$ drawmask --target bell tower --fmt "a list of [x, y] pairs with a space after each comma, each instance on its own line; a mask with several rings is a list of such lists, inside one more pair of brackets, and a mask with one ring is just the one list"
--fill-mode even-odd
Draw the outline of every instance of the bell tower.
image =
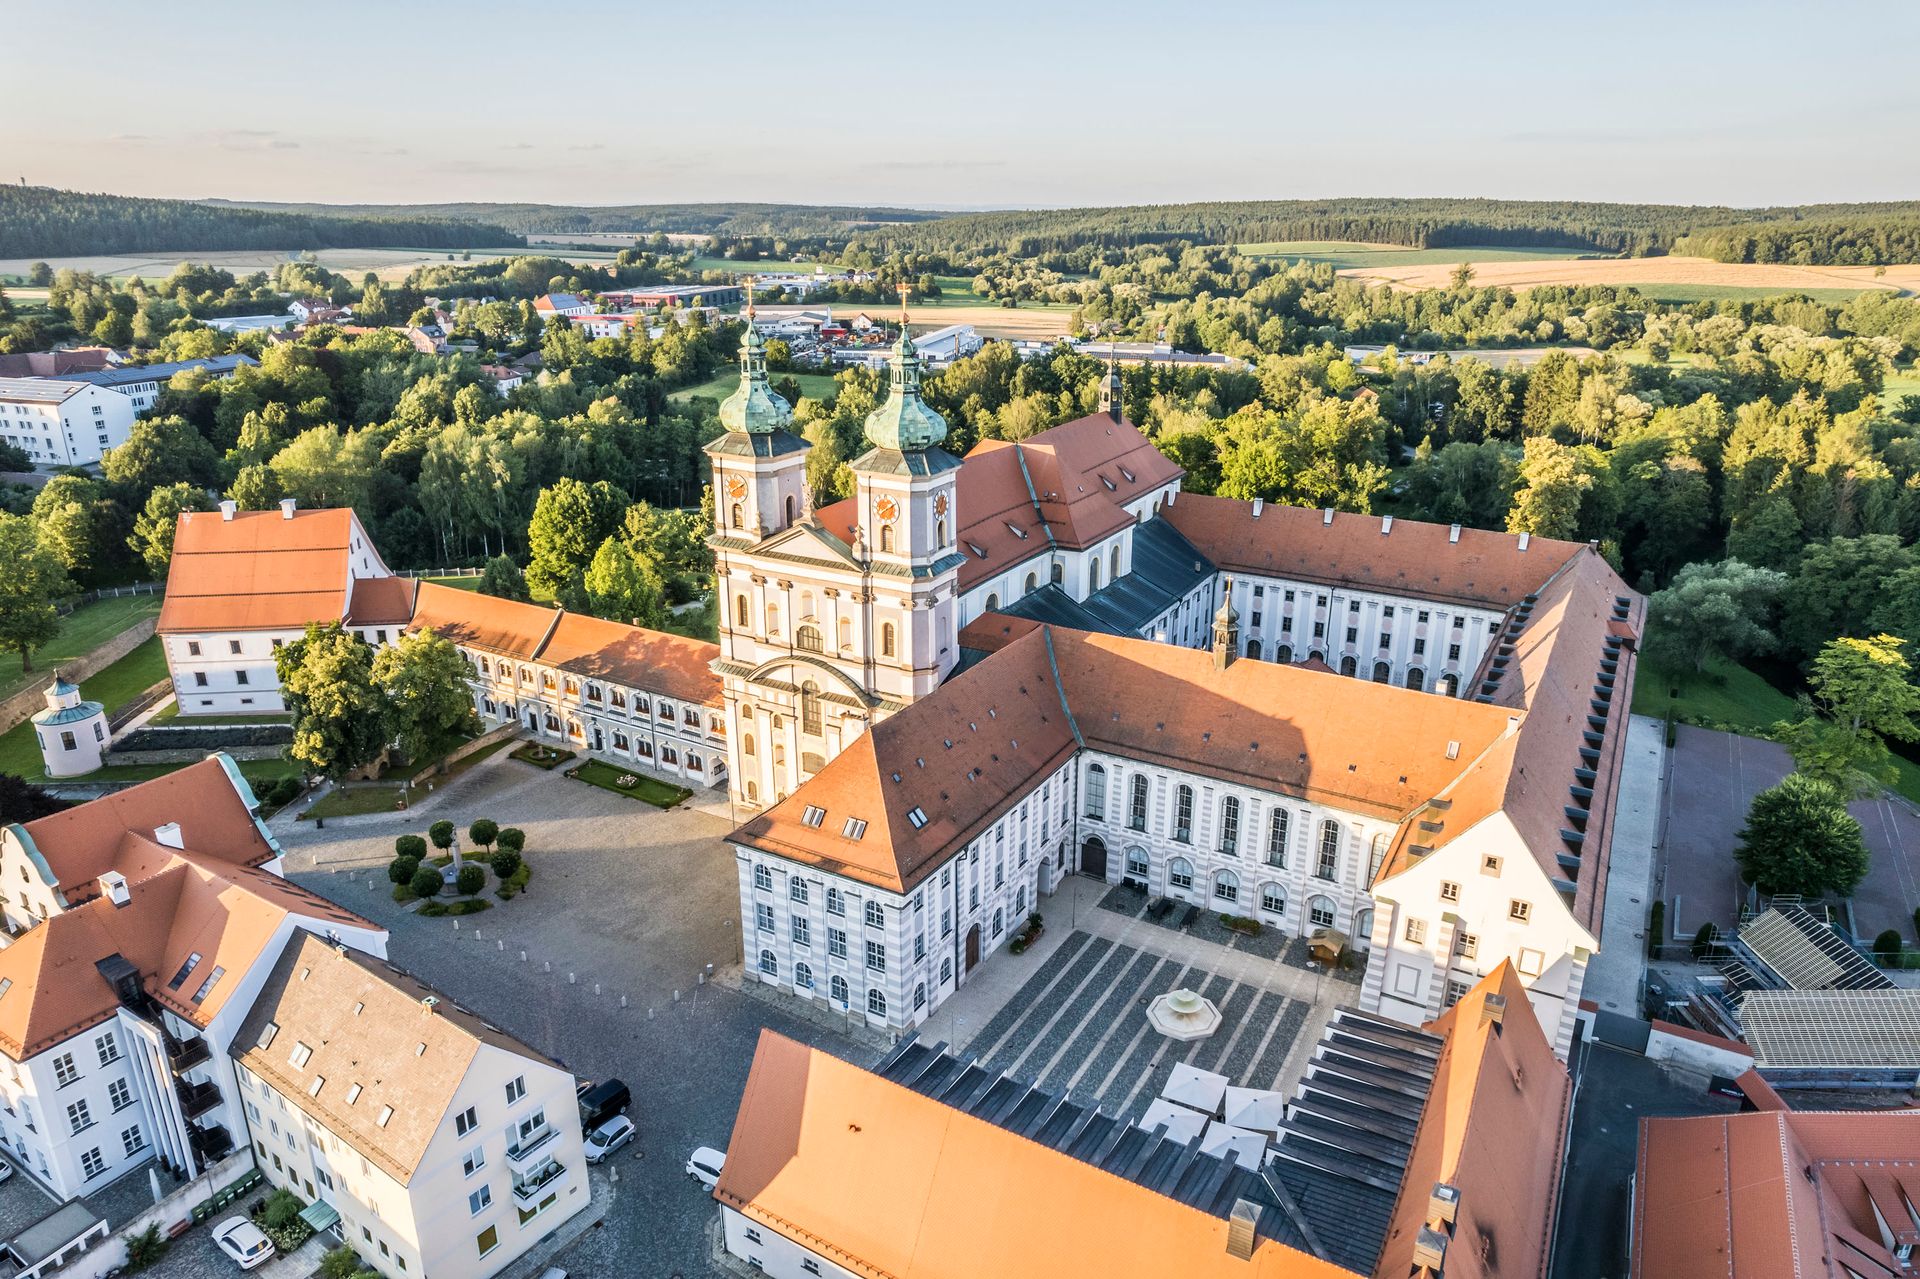
[[727, 432], [705, 449], [713, 463], [716, 520], [715, 537], [734, 542], [757, 542], [799, 523], [808, 511], [808, 491], [804, 475], [808, 443], [790, 433], [791, 407], [771, 387], [767, 376], [765, 343], [756, 326], [751, 281], [747, 281], [746, 329], [740, 352], [740, 383], [722, 403], [718, 415]]

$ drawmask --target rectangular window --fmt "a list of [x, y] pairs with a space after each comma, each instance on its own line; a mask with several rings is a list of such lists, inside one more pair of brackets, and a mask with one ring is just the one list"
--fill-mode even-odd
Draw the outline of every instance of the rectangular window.
[[477, 1215], [488, 1207], [491, 1203], [491, 1189], [489, 1185], [483, 1184], [474, 1191], [470, 1193], [468, 1198], [470, 1215]]
[[304, 1068], [312, 1056], [312, 1049], [303, 1043], [296, 1042], [289, 1058], [290, 1064], [296, 1068]]
[[471, 1106], [457, 1116], [455, 1125], [457, 1135], [464, 1136], [478, 1126], [476, 1109]]
[[496, 1227], [490, 1226], [476, 1236], [476, 1245], [479, 1257], [484, 1257], [491, 1253], [498, 1245], [498, 1232]]
[[775, 928], [774, 912], [772, 906], [766, 903], [757, 903], [756, 908], [756, 925], [759, 931], [771, 933]]
[[1468, 993], [1472, 987], [1469, 983], [1449, 978], [1445, 1000], [1445, 1006], [1450, 1008]]
[[847, 939], [844, 931], [829, 927], [828, 934], [829, 955], [836, 958], [845, 958], [847, 953]]
[[1520, 948], [1517, 966], [1521, 976], [1538, 977], [1544, 968], [1544, 954], [1541, 950], [1529, 948]]
[[83, 1099], [68, 1104], [66, 1110], [71, 1132], [77, 1133], [91, 1126], [93, 1122], [91, 1117], [89, 1104]]
[[1409, 918], [1406, 923], [1405, 930], [1405, 940], [1412, 944], [1419, 945], [1425, 943], [1426, 935], [1426, 924], [1424, 920]]
[[463, 1162], [463, 1176], [470, 1176], [475, 1172], [485, 1167], [486, 1161], [484, 1147], [476, 1147], [465, 1155]]
[[230, 640], [229, 643], [230, 654], [237, 655], [241, 653], [241, 641], [237, 640]]
[[107, 1066], [118, 1060], [120, 1055], [116, 1036], [110, 1031], [96, 1037], [96, 1049], [100, 1065]]
[[90, 1180], [104, 1172], [105, 1168], [105, 1163], [98, 1146], [83, 1153], [81, 1157], [81, 1165], [86, 1178]]
[[126, 1129], [121, 1133], [125, 1153], [128, 1157], [134, 1155], [145, 1147], [145, 1142], [141, 1130], [137, 1124]]
[[1440, 896], [1443, 901], [1454, 903], [1458, 903], [1460, 899], [1460, 885], [1453, 881], [1442, 881], [1440, 888]]
[[810, 922], [806, 917], [795, 915], [790, 918], [790, 930], [792, 942], [799, 946], [810, 946]]
[[79, 1078], [79, 1073], [71, 1053], [62, 1053], [53, 1059], [57, 1087], [65, 1087]]
[[1476, 935], [1462, 932], [1456, 935], [1454, 950], [1458, 957], [1469, 960], [1476, 959], [1478, 940]]
[[1517, 899], [1510, 901], [1509, 914], [1510, 920], [1524, 923], [1530, 921], [1531, 904]]
[[125, 1079], [116, 1079], [109, 1083], [107, 1093], [110, 1104], [115, 1111], [122, 1110], [133, 1103], [129, 1085]]
[[884, 973], [886, 969], [885, 947], [883, 942], [868, 940], [866, 944], [866, 967], [872, 971]]
[[506, 1103], [510, 1106], [525, 1097], [527, 1091], [524, 1076], [519, 1076], [508, 1082], [504, 1087]]

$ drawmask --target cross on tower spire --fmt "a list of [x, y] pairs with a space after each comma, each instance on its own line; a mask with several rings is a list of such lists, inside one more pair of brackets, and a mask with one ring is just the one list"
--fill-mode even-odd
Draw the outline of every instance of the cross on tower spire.
[[901, 313], [900, 318], [903, 331], [908, 321], [908, 297], [911, 291], [910, 286], [903, 281], [897, 284], [896, 288], [901, 300]]
[[749, 274], [744, 277], [744, 282], [746, 298], [745, 315], [749, 322], [755, 317], [755, 310], [753, 292], [756, 281], [755, 275]]

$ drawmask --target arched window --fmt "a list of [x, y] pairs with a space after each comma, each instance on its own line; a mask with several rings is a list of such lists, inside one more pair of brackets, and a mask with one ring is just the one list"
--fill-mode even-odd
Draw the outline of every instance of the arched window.
[[1147, 827], [1149, 785], [1145, 774], [1136, 773], [1131, 780], [1131, 790], [1129, 808], [1129, 827], [1135, 830], [1144, 831]]
[[1150, 870], [1150, 863], [1148, 855], [1144, 849], [1134, 846], [1126, 849], [1126, 873], [1128, 877], [1143, 881], [1147, 880]]
[[797, 990], [812, 991], [814, 983], [810, 965], [804, 962], [800, 962], [795, 964], [794, 975], [794, 984]]
[[1281, 664], [1293, 664], [1293, 651], [1290, 645], [1281, 644], [1277, 649], [1275, 661]]
[[1064, 580], [1064, 567], [1062, 563], [1056, 561], [1052, 563], [1050, 573], [1050, 579], [1053, 584], [1062, 584]]
[[1222, 853], [1228, 855], [1237, 854], [1241, 807], [1238, 797], [1228, 796], [1222, 799], [1219, 832], [1220, 839], [1219, 848]]
[[1192, 864], [1188, 859], [1176, 857], [1169, 864], [1169, 888], [1188, 889], [1192, 888]]
[[1315, 927], [1332, 927], [1335, 917], [1335, 905], [1332, 899], [1323, 895], [1317, 895], [1309, 899], [1309, 923]]
[[1407, 688], [1417, 691], [1424, 691], [1425, 682], [1424, 671], [1418, 667], [1408, 669], [1405, 682]]
[[776, 602], [769, 602], [766, 608], [766, 629], [769, 634], [777, 634], [780, 628], [779, 607]]
[[881, 656], [890, 658], [895, 656], [895, 628], [893, 623], [889, 622], [883, 624], [881, 628]]
[[744, 527], [743, 510], [741, 503], [735, 502], [730, 505], [730, 527], [737, 530]]
[[1192, 843], [1192, 836], [1194, 793], [1191, 786], [1183, 784], [1177, 788], [1175, 821], [1173, 835], [1175, 840], [1185, 843]]
[[830, 985], [830, 998], [844, 1007], [848, 1001], [848, 986], [844, 977], [836, 975], [831, 978]]
[[1117, 580], [1122, 576], [1121, 569], [1121, 548], [1117, 545], [1111, 549], [1109, 564], [1109, 580]]
[[1285, 890], [1280, 884], [1269, 881], [1261, 884], [1260, 891], [1261, 910], [1279, 916], [1284, 915], [1286, 904]]
[[1089, 563], [1089, 591], [1097, 591], [1100, 587], [1101, 564], [1096, 556]]
[[804, 590], [800, 594], [798, 620], [805, 621], [816, 618], [815, 598], [812, 590]]
[[743, 755], [750, 756], [754, 755], [756, 751], [754, 734], [750, 733], [743, 734], [742, 749]]
[[1357, 673], [1357, 659], [1351, 655], [1341, 658], [1340, 674], [1347, 677], [1354, 677]]
[[1004, 930], [1004, 910], [997, 908], [994, 912], [992, 919], [992, 930], [990, 935], [994, 938], [998, 938]]
[[948, 545], [947, 524], [945, 517], [938, 517], [935, 524], [936, 542], [936, 548], [943, 548]]
[[1000, 599], [997, 593], [990, 593], [987, 597], [985, 603], [985, 611], [990, 612], [998, 611], [1000, 607]]
[[1213, 894], [1216, 899], [1229, 903], [1237, 902], [1239, 891], [1239, 879], [1232, 871], [1223, 870], [1214, 875]]
[[[751, 780], [747, 780], [745, 787], [745, 792], [746, 798], [749, 803], [757, 803], [757, 784]], [[647, 747], [647, 743], [642, 742], [641, 747]], [[643, 754], [648, 752], [642, 750]]]
[[1376, 661], [1373, 670], [1373, 682], [1385, 684], [1390, 682], [1391, 676], [1391, 670], [1390, 665], [1386, 660]]
[[778, 968], [777, 960], [772, 950], [762, 950], [759, 955], [759, 971], [764, 975], [771, 978], [777, 978]]
[[893, 551], [895, 544], [894, 529], [892, 524], [886, 523], [880, 526], [879, 535], [879, 547], [880, 551], [889, 553]]
[[823, 647], [821, 636], [817, 627], [803, 624], [796, 628], [795, 644], [798, 649], [813, 652], [821, 652]]
[[1101, 765], [1096, 763], [1090, 765], [1088, 770], [1085, 797], [1085, 815], [1098, 818], [1104, 817], [1106, 800], [1106, 769]]
[[1325, 659], [1324, 653], [1319, 650], [1310, 650], [1307, 661], [1313, 662], [1324, 663]]
[[926, 988], [924, 982], [916, 984], [914, 999], [914, 1007], [917, 1010], [925, 1006], [926, 1000]]
[[819, 687], [815, 681], [807, 680], [801, 686], [800, 699], [802, 731], [810, 735], [819, 736], [823, 731]]
[[1316, 876], [1323, 879], [1332, 880], [1337, 878], [1339, 848], [1341, 840], [1341, 829], [1337, 822], [1330, 819], [1321, 823]]
[[876, 987], [869, 990], [867, 1000], [868, 1015], [884, 1019], [887, 1014], [886, 998], [884, 992]]
[[1029, 594], [1037, 589], [1037, 574], [1030, 572], [1025, 577], [1023, 584], [1023, 594]]
[[1259, 660], [1261, 656], [1261, 643], [1257, 640], [1248, 640], [1245, 647], [1245, 656], [1251, 659]]
[[796, 517], [796, 498], [790, 494], [784, 499], [784, 507], [785, 523], [789, 525], [794, 524]]
[[757, 890], [770, 890], [772, 886], [772, 878], [770, 870], [766, 865], [754, 865], [754, 885]]
[[851, 622], [849, 618], [843, 616], [838, 619], [837, 626], [837, 640], [839, 649], [843, 651], [851, 647]]
[[1267, 864], [1284, 869], [1286, 865], [1286, 854], [1290, 820], [1288, 810], [1276, 806], [1270, 812], [1266, 857]]

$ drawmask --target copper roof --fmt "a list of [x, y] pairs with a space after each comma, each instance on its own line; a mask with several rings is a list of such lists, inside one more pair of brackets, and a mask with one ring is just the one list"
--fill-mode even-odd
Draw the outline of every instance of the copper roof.
[[1517, 603], [1587, 547], [1583, 544], [1531, 536], [1524, 551], [1517, 535], [1463, 527], [1456, 533], [1447, 525], [1367, 515], [1324, 511], [1263, 502], [1257, 515], [1253, 503], [1184, 492], [1160, 513], [1223, 571], [1268, 575], [1341, 588], [1372, 590], [1438, 602], [1459, 603], [1502, 610]]
[[1188, 1279], [1351, 1279], [1350, 1272], [1262, 1236], [1247, 1260], [1228, 1253], [1228, 1222], [769, 1031], [762, 1031], [715, 1197], [763, 1228], [776, 1231], [855, 1274], [872, 1279], [968, 1279], [985, 1274], [1082, 1276], [1129, 1279], [1178, 1275]]
[[236, 512], [230, 521], [219, 512], [185, 512], [180, 515], [158, 629], [161, 633], [300, 629], [310, 623], [339, 621], [345, 613], [351, 579], [350, 549], [353, 515], [349, 508], [297, 510], [289, 520], [281, 511]]

